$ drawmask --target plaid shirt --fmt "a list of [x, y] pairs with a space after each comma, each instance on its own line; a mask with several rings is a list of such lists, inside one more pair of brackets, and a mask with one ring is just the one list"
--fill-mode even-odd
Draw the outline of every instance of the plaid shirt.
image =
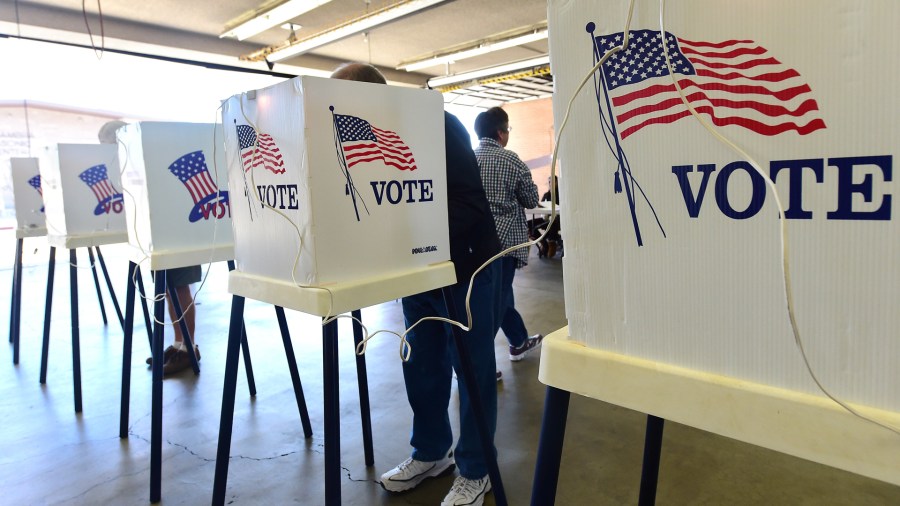
[[[481, 138], [480, 143], [475, 152], [480, 168], [482, 181], [497, 228], [497, 233], [503, 249], [523, 243], [528, 240], [528, 232], [523, 208], [535, 208], [539, 205], [538, 191], [529, 169], [515, 152], [505, 149], [496, 140], [489, 138]], [[517, 259], [517, 267], [522, 267], [527, 264], [529, 248], [522, 248], [506, 254]]]

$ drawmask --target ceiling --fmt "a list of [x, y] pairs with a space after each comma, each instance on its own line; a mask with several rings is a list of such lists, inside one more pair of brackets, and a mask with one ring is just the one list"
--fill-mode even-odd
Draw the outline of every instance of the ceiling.
[[[244, 41], [218, 37], [238, 19], [252, 11], [278, 4], [279, 0], [215, 0], [34, 0], [30, 1], [5, 1], [0, 4], [0, 34], [57, 41], [190, 59], [267, 70], [266, 61], [250, 62], [238, 59], [268, 47], [286, 43], [291, 32], [279, 27], [269, 29]], [[413, 72], [397, 70], [399, 64], [466, 46], [475, 46], [479, 42], [546, 23], [548, 0], [446, 0], [426, 9], [370, 29], [364, 34], [355, 34], [274, 64], [270, 70], [287, 74], [326, 74], [345, 61], [369, 62], [379, 67], [392, 83], [426, 87], [429, 78], [459, 74], [548, 55], [547, 39]], [[508, 101], [549, 96], [552, 92], [552, 82], [547, 65], [506, 74], [517, 78], [510, 80], [494, 75], [442, 88], [448, 101], [458, 101], [467, 105], [495, 105]], [[405, 0], [334, 0], [290, 21], [301, 26], [294, 34], [301, 40]]]

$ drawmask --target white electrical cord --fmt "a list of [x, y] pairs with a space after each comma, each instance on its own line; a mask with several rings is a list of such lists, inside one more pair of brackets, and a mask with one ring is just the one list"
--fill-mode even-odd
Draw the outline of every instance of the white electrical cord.
[[808, 373], [822, 393], [850, 413], [860, 418], [900, 435], [900, 429], [891, 426], [862, 414], [829, 392], [821, 382], [815, 373], [807, 357], [796, 320], [792, 285], [790, 273], [788, 238], [785, 212], [776, 187], [774, 183], [760, 167], [757, 161], [739, 146], [714, 129], [694, 108], [686, 98], [672, 68], [666, 40], [665, 21], [665, 10], [666, 0], [660, 0], [659, 18], [660, 26], [660, 41], [668, 70], [673, 83], [682, 101], [696, 120], [711, 134], [718, 140], [736, 152], [753, 167], [756, 172], [761, 175], [770, 189], [777, 205], [780, 228], [781, 249], [780, 249], [785, 297], [787, 310], [795, 343], [800, 353]]

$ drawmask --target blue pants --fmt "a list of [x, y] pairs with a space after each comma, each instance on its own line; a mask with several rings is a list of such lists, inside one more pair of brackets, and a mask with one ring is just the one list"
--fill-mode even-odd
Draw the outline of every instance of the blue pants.
[[[408, 399], [414, 414], [410, 443], [413, 448], [412, 458], [422, 461], [436, 461], [447, 456], [453, 441], [448, 411], [451, 393], [452, 367], [458, 370], [458, 386], [460, 405], [460, 435], [454, 454], [461, 476], [471, 479], [480, 479], [488, 473], [464, 375], [459, 369], [459, 354], [453, 341], [450, 324], [434, 321], [424, 321], [407, 334], [411, 349], [410, 360], [402, 365]], [[497, 405], [496, 366], [493, 340], [497, 330], [495, 303], [498, 297], [499, 263], [495, 261], [476, 276], [470, 301], [472, 313], [472, 330], [463, 334], [471, 358], [491, 440], [493, 440], [497, 422]], [[449, 316], [440, 289], [427, 292], [403, 298], [402, 302], [405, 321], [408, 327], [426, 316]], [[451, 288], [461, 319], [465, 320], [465, 302], [468, 280], [462, 280]]]
[[501, 324], [501, 328], [506, 336], [510, 346], [519, 347], [525, 343], [528, 337], [527, 329], [521, 316], [515, 308], [513, 289], [513, 281], [516, 271], [517, 261], [514, 257], [505, 256], [500, 258], [502, 274], [500, 293], [500, 298], [499, 317]]

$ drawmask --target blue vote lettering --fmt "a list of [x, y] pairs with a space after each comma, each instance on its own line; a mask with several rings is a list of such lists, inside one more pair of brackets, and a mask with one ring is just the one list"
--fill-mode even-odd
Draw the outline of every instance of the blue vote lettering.
[[[826, 220], [861, 220], [882, 221], [891, 219], [892, 195], [886, 191], [880, 194], [875, 193], [874, 174], [879, 174], [885, 183], [892, 182], [892, 155], [877, 156], [840, 157], [825, 159], [775, 160], [770, 162], [769, 176], [774, 182], [783, 171], [787, 173], [788, 192], [785, 213], [785, 219], [812, 219], [814, 213], [803, 207], [803, 181], [811, 175], [817, 185], [823, 184], [828, 174], [836, 173], [837, 210], [826, 212]], [[676, 178], [683, 197], [688, 215], [692, 218], [698, 218], [710, 181], [715, 177], [714, 196], [719, 211], [727, 217], [737, 220], [744, 220], [757, 215], [763, 207], [767, 194], [766, 180], [747, 161], [737, 161], [726, 164], [716, 176], [715, 164], [699, 164], [696, 171], [701, 174], [699, 186], [695, 192], [688, 175], [694, 171], [694, 166], [688, 165], [673, 166], [672, 171]], [[750, 202], [741, 208], [732, 203], [727, 192], [731, 183], [733, 174], [740, 171], [746, 172], [749, 179], [751, 194]], [[853, 200], [854, 194], [860, 195], [865, 203], [871, 204], [872, 211], [859, 209], [860, 199]], [[834, 167], [836, 171], [826, 171], [825, 166]]]
[[410, 203], [425, 202], [429, 202], [434, 200], [432, 180], [406, 180], [402, 181], [393, 180], [389, 181], [372, 181], [370, 182], [377, 205], [381, 205], [385, 200], [390, 204], [395, 205], [401, 202]]

